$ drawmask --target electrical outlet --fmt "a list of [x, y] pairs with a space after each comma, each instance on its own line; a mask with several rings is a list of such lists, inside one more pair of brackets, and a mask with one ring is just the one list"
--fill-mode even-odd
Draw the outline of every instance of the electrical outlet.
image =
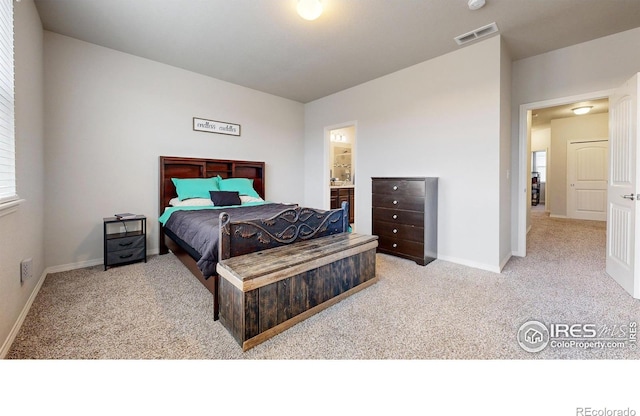
[[32, 278], [32, 260], [33, 259], [30, 258], [22, 260], [20, 266], [21, 266], [20, 273], [21, 283], [28, 279]]

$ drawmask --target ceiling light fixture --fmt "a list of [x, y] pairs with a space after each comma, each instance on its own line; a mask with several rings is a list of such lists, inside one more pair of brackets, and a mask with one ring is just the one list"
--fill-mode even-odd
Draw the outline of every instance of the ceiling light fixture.
[[468, 0], [468, 6], [470, 10], [475, 10], [479, 9], [485, 5], [485, 0]]
[[298, 0], [297, 9], [298, 14], [303, 18], [311, 21], [317, 19], [321, 14], [323, 10], [322, 4], [320, 0]]
[[583, 115], [589, 113], [593, 106], [580, 106], [582, 107], [573, 108], [572, 110], [575, 115]]

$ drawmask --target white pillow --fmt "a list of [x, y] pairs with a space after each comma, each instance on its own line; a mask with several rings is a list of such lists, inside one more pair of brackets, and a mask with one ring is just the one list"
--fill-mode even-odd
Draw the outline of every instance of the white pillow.
[[259, 197], [255, 197], [247, 195], [240, 195], [241, 204], [242, 203], [258, 202], [262, 202], [264, 201], [263, 199]]
[[203, 198], [193, 198], [182, 200], [182, 201], [178, 198], [174, 198], [169, 201], [170, 205], [175, 207], [184, 206], [213, 206], [213, 203], [211, 199]]

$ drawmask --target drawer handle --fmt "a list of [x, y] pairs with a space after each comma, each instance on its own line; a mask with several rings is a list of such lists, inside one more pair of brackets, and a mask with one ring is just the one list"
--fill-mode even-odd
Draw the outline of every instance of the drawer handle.
[[393, 186], [393, 190], [397, 190], [398, 188], [398, 186]]
[[392, 247], [395, 248], [397, 248], [397, 243], [393, 243]]
[[397, 215], [395, 213], [392, 218], [395, 219], [397, 219]]
[[393, 229], [393, 233], [395, 234], [399, 231], [397, 229]]
[[133, 241], [126, 243], [119, 243], [119, 246], [123, 247], [132, 245], [133, 243]]
[[133, 256], [133, 252], [132, 254], [126, 255], [121, 255], [119, 256], [122, 260], [123, 259], [129, 258]]
[[396, 201], [395, 199], [393, 202], [394, 205], [397, 205], [398, 203], [397, 199]]

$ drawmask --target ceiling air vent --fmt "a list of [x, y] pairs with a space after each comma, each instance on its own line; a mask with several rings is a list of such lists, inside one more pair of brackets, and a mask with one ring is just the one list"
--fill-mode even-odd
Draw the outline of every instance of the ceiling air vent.
[[461, 35], [454, 38], [458, 45], [462, 45], [468, 43], [498, 32], [498, 28], [495, 22], [479, 28], [475, 30]]

